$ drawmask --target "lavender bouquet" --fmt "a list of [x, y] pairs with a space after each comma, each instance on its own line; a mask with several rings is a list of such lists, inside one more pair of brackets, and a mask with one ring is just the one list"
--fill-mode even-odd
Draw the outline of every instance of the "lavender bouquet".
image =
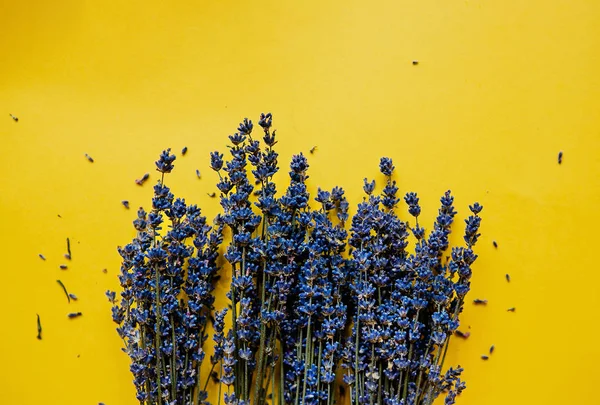
[[[229, 155], [211, 152], [211, 168], [217, 173], [222, 211], [210, 227], [196, 206], [187, 206], [183, 200], [174, 198], [164, 183], [164, 174], [172, 171], [175, 158], [167, 149], [155, 164], [162, 177], [156, 186], [150, 215], [140, 209], [134, 225], [138, 233], [133, 242], [118, 250], [123, 258], [120, 303], [115, 303], [115, 293], [107, 293], [114, 303], [113, 316], [130, 358], [140, 404], [206, 404], [207, 389], [214, 389], [225, 404], [331, 404], [349, 401], [353, 404], [430, 405], [441, 393], [450, 405], [466, 386], [460, 379], [462, 368], [443, 368], [450, 338], [458, 327], [458, 317], [470, 286], [471, 266], [477, 257], [472, 250], [478, 238], [480, 204], [470, 206], [472, 214], [466, 221], [465, 247], [454, 247], [448, 255], [450, 229], [456, 214], [449, 190], [441, 199], [440, 211], [429, 234], [419, 223], [420, 207], [416, 193], [408, 193], [404, 198], [413, 221], [401, 221], [396, 210], [400, 200], [393, 176], [394, 167], [391, 158], [381, 158], [380, 169], [386, 180], [381, 194], [375, 194], [375, 181], [364, 180], [365, 197], [347, 229], [349, 205], [343, 189], [319, 190], [311, 207], [307, 184], [309, 163], [302, 153], [293, 157], [289, 167], [289, 185], [279, 196], [273, 179], [279, 169], [271, 113], [260, 115], [261, 140], [253, 138], [253, 122], [245, 118], [230, 138]], [[217, 278], [220, 248], [231, 270], [230, 306], [215, 313], [210, 374], [200, 379], [208, 321], [214, 309], [213, 284]], [[160, 237], [163, 216], [170, 221], [170, 230]], [[410, 232], [417, 242], [413, 252], [407, 250]], [[222, 236], [226, 228], [231, 234], [226, 245]]]

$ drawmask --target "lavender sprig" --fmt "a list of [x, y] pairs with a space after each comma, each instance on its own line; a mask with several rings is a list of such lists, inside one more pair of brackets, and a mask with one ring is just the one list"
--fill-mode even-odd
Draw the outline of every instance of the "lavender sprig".
[[[121, 300], [117, 304], [114, 292], [106, 292], [113, 305], [113, 320], [119, 325], [117, 330], [125, 344], [125, 349], [132, 361], [131, 368], [137, 393], [137, 398], [141, 403], [162, 404], [200, 404], [207, 396], [199, 381], [199, 371], [204, 355], [202, 346], [207, 337], [205, 331], [208, 317], [213, 308], [212, 281], [217, 271], [218, 248], [222, 241], [222, 227], [211, 228], [195, 205], [187, 206], [183, 199], [175, 199], [169, 188], [164, 184], [164, 175], [173, 171], [175, 156], [166, 149], [155, 164], [162, 178], [155, 186], [151, 212], [147, 213], [143, 208], [139, 209], [134, 224], [137, 234], [133, 241], [118, 250], [123, 260], [119, 277], [122, 289]], [[169, 221], [169, 231], [163, 234], [161, 232], [165, 218]]]

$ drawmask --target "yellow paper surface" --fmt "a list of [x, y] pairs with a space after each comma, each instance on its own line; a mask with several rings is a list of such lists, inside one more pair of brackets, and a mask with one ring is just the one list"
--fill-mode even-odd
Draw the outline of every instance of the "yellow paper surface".
[[[597, 268], [600, 149], [600, 3], [588, 0], [552, 1], [261, 1], [22, 1], [0, 3], [0, 128], [1, 146], [0, 208], [2, 212], [2, 331], [0, 335], [0, 404], [136, 405], [128, 366], [103, 291], [116, 288], [119, 259], [115, 246], [126, 244], [135, 233], [131, 225], [137, 206], [150, 207], [151, 186], [158, 178], [152, 166], [162, 148], [190, 148], [166, 181], [176, 194], [198, 204], [211, 217], [218, 213], [219, 202], [206, 194], [215, 191], [216, 175], [208, 169], [208, 152], [225, 147], [226, 139], [245, 115], [255, 120], [261, 111], [273, 111], [282, 168], [278, 183], [282, 188], [291, 154], [317, 147], [310, 157], [310, 187], [346, 187], [353, 209], [361, 198], [362, 177], [382, 179], [377, 170], [379, 156], [392, 156], [401, 193], [417, 191], [421, 198], [425, 223], [430, 229], [442, 192], [452, 189], [459, 214], [452, 241], [459, 244], [468, 204], [479, 200], [485, 208], [471, 297], [489, 300], [487, 307], [466, 305], [460, 328], [471, 331], [471, 338], [452, 342], [448, 363], [463, 365], [468, 388], [458, 402], [464, 405], [597, 403], [600, 273]], [[55, 280], [60, 279], [80, 300], [69, 304]], [[36, 313], [42, 317], [43, 341], [36, 340]], [[133, 182], [147, 171], [153, 175], [143, 188]], [[493, 343], [497, 349], [487, 363], [479, 359]], [[66, 238], [71, 240], [73, 260], [65, 262]], [[66, 313], [82, 311], [83, 317], [69, 321]], [[120, 204], [129, 199], [132, 209], [127, 211]], [[560, 150], [564, 152], [563, 165], [556, 162]], [[85, 152], [96, 160], [89, 164]]]

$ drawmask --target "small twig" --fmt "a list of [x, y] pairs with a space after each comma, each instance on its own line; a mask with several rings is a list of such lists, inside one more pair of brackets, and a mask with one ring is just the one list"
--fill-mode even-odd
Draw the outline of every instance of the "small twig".
[[35, 314], [37, 315], [37, 338], [38, 340], [42, 340], [42, 327], [40, 318], [39, 314]]
[[57, 282], [62, 288], [67, 298], [69, 303], [70, 303], [71, 299], [67, 290], [65, 286], [62, 282], [61, 280], [57, 280]]

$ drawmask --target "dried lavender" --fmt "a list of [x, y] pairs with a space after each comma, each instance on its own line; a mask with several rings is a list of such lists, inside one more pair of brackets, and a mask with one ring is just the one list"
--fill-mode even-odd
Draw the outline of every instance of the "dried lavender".
[[[441, 199], [441, 206], [432, 230], [427, 237], [418, 220], [421, 212], [417, 195], [409, 192], [404, 198], [415, 224], [411, 227], [399, 219], [395, 212], [397, 187], [392, 179], [394, 168], [391, 159], [381, 158], [380, 169], [386, 180], [382, 195], [373, 195], [374, 182], [365, 181], [365, 197], [352, 221], [350, 244], [354, 249], [352, 256], [355, 269], [351, 286], [355, 308], [351, 313], [353, 321], [352, 335], [346, 340], [343, 353], [344, 382], [350, 385], [351, 404], [431, 404], [441, 392], [447, 392], [446, 403], [451, 404], [464, 388], [460, 375], [462, 369], [449, 369], [445, 374], [441, 374], [450, 336], [457, 331], [459, 314], [470, 286], [470, 266], [476, 258], [471, 248], [477, 241], [480, 219], [477, 215], [482, 208], [478, 203], [471, 207], [474, 216], [468, 217], [465, 238], [467, 248], [453, 248], [450, 261], [443, 260], [443, 254], [449, 247], [448, 238], [455, 214], [452, 195], [448, 191]], [[413, 254], [406, 253], [408, 230], [415, 236], [417, 243]]]
[[[304, 246], [307, 256], [303, 261], [300, 269], [297, 286], [298, 302], [293, 312], [298, 334], [297, 345], [300, 352], [295, 361], [301, 368], [295, 370], [296, 382], [290, 387], [293, 391], [286, 394], [293, 402], [321, 404], [332, 403], [335, 390], [334, 383], [336, 370], [340, 355], [340, 347], [344, 329], [346, 325], [346, 306], [343, 301], [343, 296], [347, 282], [348, 262], [342, 255], [345, 250], [347, 233], [343, 227], [347, 215], [344, 211], [346, 204], [343, 189], [335, 188], [331, 192], [319, 190], [315, 199], [320, 206], [320, 210], [311, 211], [308, 236]], [[333, 224], [334, 217], [338, 224]]]
[[[113, 317], [130, 356], [138, 400], [150, 404], [205, 404], [210, 383], [218, 383], [218, 398], [231, 405], [266, 404], [275, 399], [279, 404], [314, 405], [339, 403], [347, 384], [352, 404], [399, 404], [430, 405], [443, 392], [447, 405], [451, 405], [466, 386], [460, 379], [462, 368], [442, 370], [451, 335], [467, 338], [469, 333], [459, 332], [458, 318], [470, 288], [471, 266], [477, 257], [471, 249], [478, 241], [481, 205], [470, 206], [472, 214], [466, 221], [465, 247], [454, 247], [448, 255], [450, 229], [456, 213], [450, 191], [443, 194], [439, 211], [429, 234], [419, 222], [421, 210], [417, 193], [404, 195], [413, 226], [398, 215], [399, 198], [392, 159], [382, 157], [379, 167], [384, 180], [382, 193], [375, 193], [375, 181], [364, 180], [365, 197], [351, 220], [350, 234], [345, 229], [350, 210], [343, 189], [318, 190], [311, 208], [307, 184], [309, 163], [304, 155], [294, 155], [290, 164], [289, 185], [279, 197], [273, 180], [279, 169], [271, 113], [260, 115], [261, 140], [253, 138], [253, 122], [245, 118], [232, 136], [227, 157], [217, 151], [210, 154], [211, 166], [218, 176], [219, 200], [223, 211], [210, 228], [196, 206], [187, 206], [182, 199], [176, 199], [164, 184], [164, 175], [172, 171], [175, 157], [166, 149], [156, 163], [161, 179], [154, 188], [153, 209], [149, 214], [140, 208], [134, 225], [138, 233], [133, 242], [118, 250], [123, 258], [120, 279], [123, 290], [118, 303], [114, 292], [106, 293], [113, 306]], [[228, 295], [231, 305], [213, 316], [218, 252], [224, 227], [232, 234], [223, 256], [231, 267], [232, 278]], [[214, 328], [210, 373], [200, 379], [200, 366], [204, 358], [203, 344], [209, 319]], [[417, 240], [413, 254], [407, 251], [409, 233]], [[338, 364], [343, 367], [343, 386], [335, 382]], [[225, 330], [225, 316], [231, 312], [231, 329]], [[162, 223], [169, 220], [169, 230], [162, 234]]]
[[[253, 127], [253, 122], [245, 118], [235, 134], [229, 136], [232, 145], [229, 150], [231, 157], [228, 161], [223, 161], [223, 155], [218, 152], [211, 153], [211, 167], [219, 176], [220, 181], [217, 186], [221, 193], [220, 202], [223, 209], [222, 221], [231, 231], [232, 239], [224, 256], [232, 267], [231, 289], [227, 296], [231, 300], [232, 316], [232, 328], [228, 337], [228, 347], [235, 349], [235, 363], [229, 360], [223, 376], [228, 387], [233, 385], [233, 394], [227, 394], [225, 402], [232, 401], [247, 403], [250, 399], [254, 372], [257, 366], [256, 354], [260, 345], [264, 349], [264, 342], [260, 343], [261, 315], [258, 285], [264, 259], [264, 245], [260, 236], [252, 236], [262, 222], [262, 218], [253, 212], [250, 197], [254, 189], [247, 172], [248, 162], [256, 167], [254, 173], [268, 183], [273, 167], [259, 164], [264, 158], [258, 141], [252, 139], [251, 134]], [[276, 154], [265, 152], [273, 162], [276, 166]], [[262, 383], [261, 379], [257, 378], [257, 384]]]
[[[120, 302], [116, 302], [115, 292], [107, 292], [109, 299], [113, 304], [113, 320], [118, 324], [117, 331], [125, 344], [125, 350], [132, 360], [131, 368], [137, 393], [137, 398], [141, 403], [158, 404], [199, 404], [206, 400], [205, 382], [200, 380], [200, 369], [204, 356], [203, 345], [206, 339], [207, 319], [213, 309], [214, 298], [212, 280], [218, 270], [217, 263], [217, 250], [222, 241], [222, 226], [210, 227], [196, 205], [187, 205], [183, 199], [176, 199], [164, 182], [164, 176], [173, 170], [175, 157], [167, 150], [162, 152], [156, 164], [157, 169], [161, 174], [161, 179], [155, 186], [152, 201], [152, 210], [148, 213], [141, 207], [133, 224], [138, 234], [133, 241], [118, 250], [123, 260], [119, 277], [122, 289]], [[169, 221], [169, 230], [162, 233], [164, 220]]]

